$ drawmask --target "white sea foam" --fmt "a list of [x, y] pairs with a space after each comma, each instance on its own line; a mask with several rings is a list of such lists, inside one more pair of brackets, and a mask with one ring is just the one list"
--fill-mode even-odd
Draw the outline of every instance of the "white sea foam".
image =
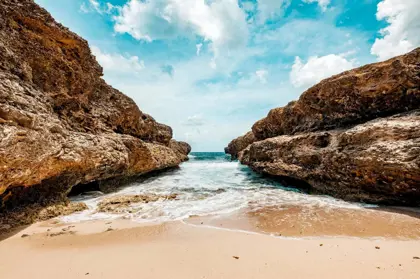
[[[146, 179], [140, 183], [133, 184], [112, 194], [102, 195], [98, 194], [73, 197], [74, 200], [83, 201], [88, 205], [89, 210], [61, 218], [66, 222], [73, 222], [100, 219], [112, 219], [122, 217], [128, 218], [139, 222], [181, 220], [193, 215], [214, 215], [230, 213], [246, 207], [256, 209], [268, 206], [313, 206], [329, 208], [350, 208], [354, 209], [363, 208], [364, 205], [346, 202], [325, 196], [317, 196], [284, 189], [278, 183], [268, 179], [260, 177], [253, 173], [249, 169], [234, 162], [226, 161], [223, 155], [203, 159], [198, 155], [190, 155], [191, 160], [183, 165], [177, 170]], [[106, 197], [121, 195], [148, 194], [156, 194], [165, 195], [174, 193], [178, 195], [176, 200], [164, 200], [143, 204], [135, 204], [125, 212], [120, 214], [96, 213], [97, 204]]]

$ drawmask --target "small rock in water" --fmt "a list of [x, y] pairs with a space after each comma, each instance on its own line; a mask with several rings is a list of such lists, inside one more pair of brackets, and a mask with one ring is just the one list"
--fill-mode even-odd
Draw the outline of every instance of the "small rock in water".
[[177, 198], [177, 194], [163, 195], [150, 194], [148, 195], [132, 195], [116, 196], [105, 199], [98, 203], [98, 207], [97, 212], [123, 213], [127, 212], [130, 213], [135, 213], [138, 209], [127, 208], [133, 204], [155, 202], [161, 200], [174, 200]]
[[237, 256], [233, 256], [234, 259], [239, 259], [239, 257]]
[[379, 246], [375, 246], [375, 249], [380, 249], [380, 247]]
[[319, 246], [323, 246], [323, 244], [319, 244]]
[[109, 228], [105, 231], [109, 232], [107, 231], [113, 231], [113, 229], [112, 228]]
[[30, 236], [27, 234], [23, 234], [22, 233], [21, 238], [25, 238]]
[[419, 260], [420, 258], [420, 257], [414, 256], [413, 259]]

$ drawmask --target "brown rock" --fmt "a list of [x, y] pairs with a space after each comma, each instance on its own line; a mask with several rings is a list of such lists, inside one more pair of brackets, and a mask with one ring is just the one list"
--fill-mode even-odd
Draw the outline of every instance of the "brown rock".
[[[87, 205], [81, 202], [74, 203], [66, 202], [62, 202], [46, 206], [42, 204], [30, 204], [21, 210], [7, 211], [0, 215], [0, 234], [5, 233], [10, 231], [14, 228], [20, 226], [40, 221], [43, 221], [60, 216], [67, 215], [78, 212], [88, 209]], [[7, 225], [1, 226], [2, 223]]]
[[191, 147], [188, 143], [179, 141], [171, 140], [169, 144], [169, 147], [177, 152], [178, 156], [182, 158], [183, 158], [184, 162], [188, 160], [188, 155], [191, 151]]
[[51, 200], [62, 202], [73, 186], [109, 179], [120, 179], [178, 165], [183, 161], [190, 150], [188, 144], [173, 142], [171, 128], [157, 122], [150, 116], [140, 111], [133, 100], [106, 84], [102, 78], [103, 72], [89, 48], [87, 42], [58, 23], [46, 11], [30, 0], [5, 0], [0, 2], [0, 209], [0, 220], [2, 212], [32, 203], [49, 204]]
[[62, 204], [52, 205], [44, 208], [39, 211], [38, 216], [38, 220], [46, 220], [59, 216], [69, 215], [76, 212], [80, 212], [88, 209], [87, 205], [85, 203], [81, 202], [73, 202], [75, 203]]
[[304, 188], [310, 191], [332, 195], [346, 200], [393, 204], [420, 205], [420, 128], [420, 109], [409, 113], [371, 121], [346, 130], [333, 130], [326, 132], [317, 132], [288, 136], [284, 135], [256, 142], [240, 153], [239, 158], [241, 162], [249, 166], [256, 171], [272, 175], [284, 179], [283, 183]]
[[256, 141], [256, 139], [252, 131], [250, 131], [244, 135], [235, 139], [229, 143], [228, 147], [225, 148], [225, 153], [230, 154], [231, 154], [232, 159], [237, 159], [238, 157], [239, 152], [243, 150], [251, 144]]
[[349, 125], [363, 123], [370, 120], [420, 108], [420, 47], [409, 53], [383, 62], [368, 65], [339, 74], [324, 80], [309, 89], [302, 94], [298, 101], [289, 103], [286, 107], [271, 110], [267, 117], [259, 121], [253, 126], [252, 130], [256, 138], [260, 140], [281, 135], [290, 135], [303, 132], [332, 129]]
[[117, 213], [126, 212], [131, 209], [127, 209], [131, 204], [155, 202], [159, 200], [173, 200], [177, 198], [177, 194], [165, 195], [159, 195], [152, 194], [148, 195], [135, 195], [117, 196], [108, 198], [101, 201], [98, 205], [98, 212], [106, 212]]
[[[252, 143], [244, 142], [250, 145], [238, 154], [239, 160], [256, 171], [274, 176], [286, 185], [297, 186], [312, 192], [327, 194], [347, 200], [389, 204], [420, 205], [420, 117], [420, 47], [407, 54], [384, 62], [373, 64], [339, 74], [323, 81], [304, 92], [298, 101], [289, 103], [286, 107], [271, 110], [267, 117], [254, 124], [252, 131], [256, 140]], [[231, 142], [230, 146], [243, 141], [241, 137]], [[226, 148], [229, 154], [232, 148]]]

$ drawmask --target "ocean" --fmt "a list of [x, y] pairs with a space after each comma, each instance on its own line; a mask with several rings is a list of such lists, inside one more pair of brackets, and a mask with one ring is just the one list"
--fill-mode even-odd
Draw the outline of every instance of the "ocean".
[[[184, 163], [178, 168], [162, 172], [155, 175], [148, 176], [141, 181], [130, 184], [110, 194], [103, 194], [99, 192], [81, 194], [70, 199], [74, 201], [84, 201], [88, 206], [90, 210], [62, 217], [64, 222], [72, 222], [101, 219], [111, 219], [123, 217], [138, 222], [160, 222], [185, 219], [191, 216], [221, 216], [245, 209], [249, 211], [258, 210], [265, 207], [276, 206], [291, 207], [295, 206], [304, 207], [313, 207], [329, 209], [338, 208], [356, 209], [366, 207], [362, 204], [345, 202], [328, 196], [310, 195], [293, 188], [286, 188], [278, 182], [255, 173], [248, 168], [235, 161], [231, 161], [229, 156], [223, 153], [207, 152], [197, 152], [189, 154], [190, 160]], [[118, 214], [97, 212], [97, 205], [103, 199], [116, 196], [138, 194], [148, 195], [153, 194], [162, 195], [177, 194], [177, 198], [173, 200], [160, 200], [148, 203], [133, 204]]]

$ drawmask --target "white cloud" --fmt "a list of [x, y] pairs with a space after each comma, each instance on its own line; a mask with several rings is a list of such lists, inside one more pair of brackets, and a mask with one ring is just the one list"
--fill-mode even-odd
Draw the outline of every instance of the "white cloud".
[[257, 70], [255, 73], [256, 76], [262, 84], [268, 83], [267, 82], [268, 71], [266, 70]]
[[252, 12], [256, 10], [256, 4], [252, 2], [246, 1], [248, 2], [242, 2], [242, 9], [248, 12]]
[[127, 4], [122, 7], [118, 15], [114, 17], [116, 23], [114, 27], [115, 31], [119, 33], [127, 33], [138, 40], [144, 40], [150, 42], [154, 40], [167, 39], [175, 38], [179, 36], [189, 37], [194, 34], [203, 37], [205, 41], [210, 42], [216, 55], [218, 54], [221, 48], [232, 49], [246, 44], [248, 37], [248, 30], [245, 13], [238, 5], [237, 0], [215, 0], [211, 1], [201, 0], [130, 0]]
[[389, 25], [380, 31], [382, 38], [377, 38], [374, 43], [371, 49], [371, 53], [377, 56], [379, 60], [384, 60], [407, 52], [420, 45], [420, 0], [384, 0], [378, 4], [376, 16], [378, 20], [385, 20]]
[[102, 11], [100, 7], [100, 5], [98, 1], [96, 0], [89, 0], [89, 2], [94, 9], [98, 12], [101, 13]]
[[355, 66], [353, 61], [349, 61], [345, 58], [339, 55], [331, 54], [325, 56], [319, 57], [315, 56], [308, 59], [307, 63], [303, 63], [299, 57], [296, 57], [290, 73], [290, 80], [294, 87], [302, 87], [307, 88], [319, 82], [323, 79], [339, 73], [352, 68]]
[[212, 58], [209, 64], [210, 68], [215, 69], [213, 70], [217, 69], [217, 65], [215, 59], [216, 58]]
[[202, 43], [198, 43], [200, 44], [196, 44], [196, 55], [199, 56], [201, 51], [201, 49], [203, 45]]
[[173, 66], [168, 64], [164, 65], [161, 66], [161, 71], [166, 74], [167, 74], [171, 77], [173, 77], [175, 72], [175, 70]]
[[79, 12], [85, 13], [89, 13], [90, 11], [90, 10], [86, 4], [87, 3], [82, 3], [79, 10], [81, 11]]
[[[285, 10], [290, 6], [292, 0], [257, 0], [258, 20], [260, 24], [264, 24], [267, 20], [275, 18], [283, 15]], [[331, 0], [302, 0], [303, 2], [308, 3], [318, 3], [319, 7], [325, 12]], [[245, 10], [252, 11], [252, 6], [246, 3], [250, 2], [245, 2], [243, 5]]]
[[327, 8], [330, 3], [330, 0], [303, 0], [303, 2], [308, 3], [313, 3], [317, 2], [320, 7], [323, 11], [326, 11]]
[[103, 52], [96, 46], [91, 47], [92, 52], [96, 57], [99, 63], [104, 69], [105, 72], [122, 73], [137, 73], [145, 68], [144, 61], [140, 60], [138, 56], [124, 56], [120, 54], [111, 54]]
[[[365, 33], [353, 29], [342, 27], [337, 27], [328, 21], [300, 19], [293, 19], [285, 22], [285, 24], [276, 29], [267, 31], [260, 34], [256, 34], [254, 41], [258, 46], [265, 48], [266, 52], [273, 56], [299, 56], [303, 54], [307, 56], [313, 56], [317, 55], [321, 56], [333, 53], [343, 53], [351, 50], [357, 52], [360, 56], [360, 50], [365, 49], [370, 49], [371, 45], [367, 42], [368, 38]], [[368, 58], [372, 59], [370, 53]]]
[[264, 23], [267, 19], [270, 19], [282, 15], [285, 9], [290, 6], [291, 0], [259, 0], [257, 1], [258, 5], [258, 18], [260, 23]]
[[[268, 110], [274, 107], [282, 105], [297, 97], [297, 90], [286, 85], [281, 85], [277, 81], [287, 79], [288, 72], [281, 73], [276, 64], [269, 67], [259, 67], [251, 64], [245, 68], [243, 62], [230, 60], [225, 64], [222, 60], [215, 71], [208, 66], [211, 55], [207, 53], [202, 53], [197, 57], [194, 52], [189, 60], [169, 61], [147, 61], [147, 69], [134, 77], [115, 73], [106, 74], [105, 78], [109, 83], [135, 100], [141, 110], [152, 115], [157, 121], [172, 126], [175, 139], [188, 141], [195, 151], [221, 151], [231, 140], [244, 132], [249, 130], [253, 123], [266, 115]], [[177, 70], [172, 79], [162, 72], [161, 66], [169, 62]], [[264, 70], [270, 73], [266, 84], [262, 84], [256, 75], [256, 70]], [[236, 74], [239, 70], [244, 71], [243, 76], [250, 81], [243, 82], [238, 80]], [[234, 67], [225, 73], [227, 67]]]
[[85, 13], [98, 12], [96, 13], [103, 14], [111, 14], [114, 10], [114, 9], [118, 10], [118, 7], [115, 6], [110, 3], [102, 3], [97, 0], [88, 0], [87, 2], [83, 2], [80, 7], [80, 12]]
[[200, 114], [195, 114], [197, 115], [189, 116], [186, 121], [185, 121], [182, 123], [186, 126], [195, 126], [195, 127], [199, 126], [203, 126], [205, 123], [205, 122], [202, 115]]

